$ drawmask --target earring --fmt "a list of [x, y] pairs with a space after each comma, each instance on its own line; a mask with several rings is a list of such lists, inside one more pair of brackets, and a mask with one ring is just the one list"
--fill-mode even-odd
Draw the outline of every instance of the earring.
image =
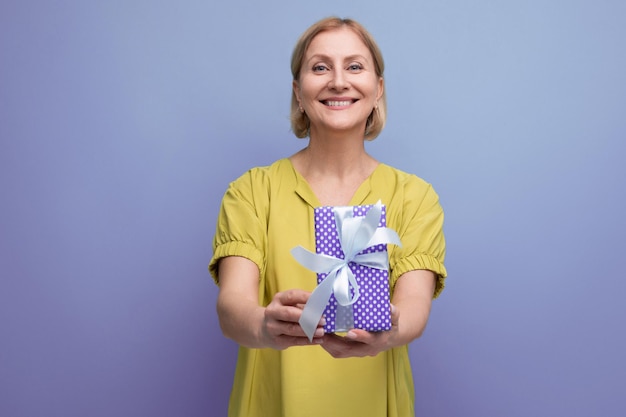
[[300, 104], [299, 109], [300, 113], [304, 113], [304, 110], [302, 106]]

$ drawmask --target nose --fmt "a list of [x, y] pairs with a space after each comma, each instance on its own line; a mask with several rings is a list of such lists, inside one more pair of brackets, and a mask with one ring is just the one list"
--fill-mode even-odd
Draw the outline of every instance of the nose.
[[344, 72], [340, 70], [332, 71], [332, 75], [328, 85], [330, 89], [337, 90], [344, 90], [349, 88], [349, 82]]

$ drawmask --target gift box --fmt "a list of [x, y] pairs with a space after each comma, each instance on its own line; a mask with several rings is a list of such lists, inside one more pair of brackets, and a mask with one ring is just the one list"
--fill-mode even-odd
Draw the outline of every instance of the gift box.
[[375, 205], [340, 207], [319, 207], [314, 209], [315, 223], [316, 253], [314, 254], [301, 247], [294, 248], [291, 253], [303, 265], [316, 272], [318, 285], [304, 308], [301, 323], [305, 333], [312, 335], [322, 315], [325, 319], [325, 332], [330, 333], [345, 331], [356, 328], [372, 331], [382, 331], [391, 329], [388, 256], [387, 251], [387, 243], [400, 244], [399, 238], [394, 231], [386, 227], [386, 217], [385, 206], [379, 202]]

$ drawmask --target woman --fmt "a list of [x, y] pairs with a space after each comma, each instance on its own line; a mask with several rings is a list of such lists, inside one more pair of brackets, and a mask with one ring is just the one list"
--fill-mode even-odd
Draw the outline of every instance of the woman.
[[[374, 139], [383, 128], [386, 116], [382, 56], [371, 35], [358, 23], [348, 19], [328, 18], [314, 24], [300, 37], [292, 57], [293, 90], [291, 120], [295, 136], [309, 138], [308, 146], [289, 158], [282, 159], [267, 167], [254, 168], [232, 183], [224, 196], [214, 242], [214, 253], [209, 269], [220, 289], [217, 308], [223, 334], [240, 344], [239, 354], [229, 411], [230, 416], [413, 416], [414, 389], [407, 344], [422, 334], [429, 315], [432, 300], [443, 289], [445, 244], [442, 231], [443, 213], [433, 188], [421, 179], [378, 162], [365, 152], [364, 141]], [[297, 245], [315, 247], [313, 211], [316, 206], [374, 205], [379, 199], [386, 206], [387, 226], [398, 233], [403, 247], [389, 246], [392, 330], [377, 333], [354, 328], [342, 336], [323, 333], [323, 318], [310, 341], [299, 324], [302, 308], [317, 285], [315, 273], [301, 266], [289, 253]]]

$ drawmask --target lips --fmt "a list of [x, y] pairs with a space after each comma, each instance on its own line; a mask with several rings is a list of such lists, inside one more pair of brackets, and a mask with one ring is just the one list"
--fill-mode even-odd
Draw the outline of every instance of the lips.
[[336, 100], [323, 100], [322, 103], [327, 106], [332, 107], [345, 107], [350, 105], [355, 102], [356, 102], [356, 100], [350, 99], [344, 99], [338, 100], [334, 99]]

